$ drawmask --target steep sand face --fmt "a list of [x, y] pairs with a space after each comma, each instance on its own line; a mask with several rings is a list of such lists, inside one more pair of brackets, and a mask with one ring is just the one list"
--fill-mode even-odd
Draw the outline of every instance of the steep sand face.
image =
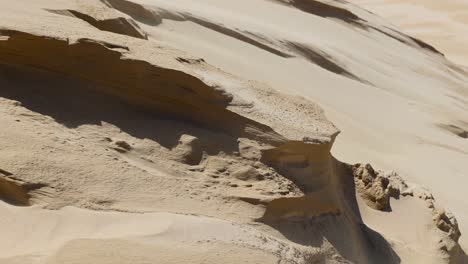
[[468, 3], [463, 0], [454, 0], [445, 2], [433, 0], [413, 0], [409, 1], [387, 0], [357, 0], [355, 3], [387, 19], [412, 36], [416, 36], [432, 44], [448, 56], [448, 58], [459, 64], [468, 65], [467, 47], [468, 40], [467, 36], [468, 32], [467, 28], [468, 22]]
[[[248, 134], [258, 130], [260, 135], [271, 133], [271, 140], [281, 142], [282, 138], [266, 127], [241, 117], [225, 110], [224, 107], [231, 99], [228, 95], [224, 95], [207, 86], [199, 80], [181, 72], [158, 68], [144, 61], [122, 59], [122, 54], [119, 50], [129, 50], [126, 47], [104, 42], [100, 43], [90, 39], [78, 39], [75, 44], [64, 40], [36, 36], [21, 32], [13, 31], [0, 31], [0, 34], [7, 39], [1, 42], [0, 58], [3, 63], [17, 65], [26, 65], [37, 68], [87, 80], [100, 85], [102, 92], [119, 97], [122, 101], [166, 115], [215, 127], [239, 137], [249, 137]], [[222, 122], [229, 119], [231, 122]]]
[[[201, 57], [211, 64], [245, 78], [265, 82], [275, 89], [290, 94], [298, 94], [319, 103], [326, 110], [327, 116], [343, 131], [332, 150], [338, 158], [356, 163], [366, 161], [388, 170], [396, 170], [407, 178], [427, 186], [460, 217], [462, 230], [466, 229], [467, 216], [463, 184], [457, 184], [465, 181], [467, 141], [441, 128], [439, 124], [452, 125], [466, 131], [467, 72], [446, 59], [437, 48], [428, 43], [400, 32], [395, 26], [368, 12], [345, 2], [322, 2], [315, 7], [298, 1], [264, 1], [260, 0], [235, 2], [202, 0], [192, 4], [184, 0], [175, 1], [139, 0], [134, 2], [142, 3], [159, 14], [163, 21], [159, 26], [142, 26], [151, 37]], [[279, 18], [294, 17], [293, 21]], [[251, 9], [252, 4], [258, 8]]]
[[[331, 153], [333, 146], [345, 148], [365, 157], [363, 148], [371, 146], [379, 150], [366, 133], [375, 133], [375, 123], [364, 120], [359, 128], [350, 132], [360, 134], [359, 141], [350, 143], [346, 136], [341, 144], [338, 129], [327, 119], [319, 106], [300, 96], [322, 98], [335, 117], [339, 108], [349, 110], [343, 123], [380, 116], [401, 116], [393, 124], [405, 124], [425, 116], [424, 122], [433, 122], [428, 114], [452, 115], [453, 120], [465, 113], [463, 107], [445, 105], [446, 101], [429, 95], [421, 99], [417, 88], [407, 91], [398, 86], [394, 89], [376, 74], [365, 69], [364, 62], [374, 61], [375, 72], [386, 73], [390, 78], [415, 76], [428, 83], [426, 70], [436, 73], [444, 92], [464, 96], [463, 71], [447, 61], [431, 46], [385, 26], [376, 18], [343, 2], [295, 1], [256, 1], [260, 8], [253, 12], [251, 1], [173, 1], [80, 0], [72, 1], [47, 0], [10, 2], [1, 0], [3, 21], [0, 27], [0, 124], [0, 170], [0, 263], [230, 263], [467, 263], [467, 256], [458, 242], [461, 236], [458, 220], [437, 203], [431, 193], [416, 185], [407, 183], [396, 173], [375, 170], [369, 165], [350, 165], [336, 159]], [[383, 102], [375, 101], [383, 90], [389, 98], [381, 100], [404, 106], [403, 98], [412, 98], [416, 105], [414, 117], [402, 115], [407, 109], [356, 116], [364, 110], [346, 100], [326, 97], [337, 91], [337, 85], [347, 86], [344, 95], [356, 94], [369, 108]], [[411, 56], [421, 68], [406, 74], [414, 65], [407, 61], [397, 72], [386, 64], [401, 60], [374, 53], [376, 45], [389, 42], [389, 47]], [[447, 144], [464, 141], [464, 122], [446, 121], [429, 126], [435, 131], [454, 139]], [[406, 131], [421, 129], [422, 125], [417, 123], [403, 130], [391, 143], [404, 145], [410, 140]], [[351, 43], [362, 41], [371, 51], [363, 61]], [[310, 26], [324, 35], [314, 40], [302, 34]], [[315, 92], [324, 92], [323, 97], [299, 86], [303, 82], [314, 83]], [[274, 21], [280, 15], [287, 17], [297, 15], [299, 20]], [[441, 106], [440, 113], [417, 104], [423, 102], [429, 107]], [[346, 43], [332, 41], [337, 32]], [[376, 160], [385, 160], [389, 154], [380, 153]], [[395, 131], [380, 131], [382, 138]], [[320, 89], [326, 82], [330, 92]], [[358, 148], [349, 148], [370, 141]]]

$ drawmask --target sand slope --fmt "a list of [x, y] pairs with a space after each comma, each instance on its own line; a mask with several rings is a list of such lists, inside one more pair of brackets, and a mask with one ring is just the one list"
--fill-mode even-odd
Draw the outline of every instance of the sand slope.
[[[466, 263], [467, 256], [458, 242], [467, 226], [462, 177], [466, 167], [466, 73], [429, 44], [401, 33], [378, 17], [345, 2], [311, 1], [242, 1], [76, 0], [0, 1], [2, 21], [0, 25], [0, 122], [5, 129], [0, 129], [0, 263], [220, 263]], [[361, 161], [395, 172], [377, 170]], [[438, 199], [419, 184], [428, 185]]]
[[[259, 80], [282, 92], [301, 95], [321, 104], [329, 117], [342, 131], [334, 148], [334, 153], [343, 160], [355, 162], [370, 161], [379, 167], [397, 171], [409, 179], [427, 186], [465, 222], [467, 218], [463, 184], [453, 184], [465, 182], [467, 140], [442, 127], [453, 126], [462, 131], [466, 131], [467, 103], [466, 72], [445, 59], [430, 45], [399, 32], [397, 28], [357, 6], [337, 2], [333, 6], [350, 11], [338, 13], [313, 14], [306, 6], [292, 6], [266, 1], [255, 1], [256, 9], [249, 9], [250, 2], [221, 3], [217, 1], [199, 1], [192, 5], [184, 1], [140, 1], [160, 11], [162, 17], [169, 12], [180, 14], [189, 13], [192, 17], [203, 18], [213, 24], [223, 25], [221, 30], [192, 19], [169, 17], [158, 27], [146, 27], [146, 31], [155, 38], [202, 57], [214, 65], [248, 79]], [[227, 28], [287, 54], [282, 55], [254, 45], [231, 33], [226, 34]], [[293, 21], [288, 19], [278, 20], [277, 17], [295, 17]]]
[[355, 3], [383, 17], [403, 30], [408, 33], [429, 42], [442, 51], [450, 59], [456, 63], [467, 66], [468, 62], [466, 44], [468, 40], [467, 35], [468, 13], [467, 14], [468, 2], [461, 0], [455, 0], [444, 2], [432, 0], [424, 1], [413, 0], [409, 1], [396, 1], [392, 0], [388, 1], [374, 1], [358, 0]]

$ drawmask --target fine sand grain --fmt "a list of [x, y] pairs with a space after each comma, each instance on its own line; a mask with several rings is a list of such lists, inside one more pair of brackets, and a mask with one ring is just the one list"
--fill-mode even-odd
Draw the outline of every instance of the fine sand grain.
[[[456, 41], [434, 42], [421, 28], [437, 30], [435, 15], [415, 14], [396, 26], [348, 1], [302, 0], [34, 0], [0, 0], [0, 234], [0, 264], [171, 263], [262, 263], [297, 264], [322, 263], [435, 263], [467, 264], [468, 203], [465, 198], [468, 166], [468, 73], [450, 59], [463, 59], [463, 51], [442, 45], [461, 46]], [[427, 10], [451, 15], [458, 24], [440, 24], [462, 36], [462, 19], [454, 14], [456, 0], [446, 4], [427, 4]], [[393, 4], [383, 16], [393, 18], [392, 12], [406, 12], [409, 2]], [[359, 1], [373, 9], [379, 5]]]

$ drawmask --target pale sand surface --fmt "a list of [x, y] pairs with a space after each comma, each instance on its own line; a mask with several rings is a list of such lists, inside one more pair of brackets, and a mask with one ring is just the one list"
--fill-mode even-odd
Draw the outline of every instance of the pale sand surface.
[[[225, 2], [205, 0], [190, 4], [183, 0], [173, 1], [137, 0], [163, 9], [186, 12], [215, 21], [228, 27], [260, 34], [273, 39], [286, 39], [312, 45], [326, 51], [353, 73], [367, 81], [372, 85], [351, 80], [324, 70], [302, 59], [285, 59], [191, 22], [166, 21], [159, 27], [145, 29], [155, 38], [202, 57], [214, 65], [248, 79], [260, 80], [285, 93], [299, 94], [319, 103], [326, 110], [326, 114], [342, 131], [334, 147], [334, 153], [343, 160], [354, 162], [367, 161], [389, 170], [396, 170], [410, 180], [424, 185], [431, 189], [442, 202], [459, 217], [462, 230], [468, 230], [468, 205], [464, 192], [467, 179], [468, 164], [467, 160], [468, 141], [441, 130], [436, 124], [466, 122], [468, 117], [467, 106], [468, 85], [466, 76], [452, 77], [438, 59], [423, 53], [415, 53], [414, 49], [376, 32], [369, 34], [356, 34], [357, 29], [350, 30], [341, 23], [325, 19], [283, 6], [274, 6], [267, 1], [255, 0], [255, 9], [248, 8], [250, 1]], [[386, 23], [375, 17], [369, 17], [362, 11], [350, 6], [352, 10], [377, 24]], [[293, 16], [294, 20], [278, 19]]]
[[[394, 201], [392, 206], [393, 214], [386, 213], [368, 209], [364, 203], [360, 203], [360, 208], [367, 223], [373, 228], [392, 237], [396, 245], [396, 250], [410, 263], [437, 263], [438, 260], [429, 252], [433, 252], [432, 243], [437, 237], [430, 228], [431, 224], [427, 212], [424, 208], [423, 202], [404, 198], [398, 201]], [[403, 241], [405, 246], [398, 246]], [[415, 250], [407, 250], [411, 248]], [[403, 226], [401, 223], [405, 223]]]
[[452, 60], [457, 63], [464, 65], [468, 65], [468, 50], [467, 46], [468, 42], [468, 2], [465, 0], [440, 1], [434, 0], [411, 0], [407, 1], [401, 0], [357, 0], [355, 3], [383, 17], [406, 32], [412, 35], [420, 38], [432, 44], [439, 49]]
[[[263, 262], [274, 263], [278, 258], [271, 254], [264, 253], [249, 249], [247, 244], [237, 246], [232, 244], [235, 240], [249, 241], [251, 247], [261, 244], [260, 238], [255, 237], [255, 229], [247, 228], [224, 221], [202, 217], [164, 213], [143, 214], [105, 213], [73, 208], [64, 208], [58, 211], [45, 211], [39, 208], [15, 208], [2, 203], [0, 208], [2, 215], [0, 222], [2, 235], [0, 263], [51, 263], [88, 263], [92, 262], [103, 263], [152, 263], [162, 260], [166, 263], [218, 263], [221, 257], [224, 263], [258, 263]], [[51, 256], [43, 257], [45, 252], [54, 252]], [[209, 241], [216, 240], [216, 246]]]
[[[468, 203], [465, 196], [468, 179], [468, 73], [424, 44], [398, 32], [399, 28], [354, 5], [339, 1], [322, 1], [312, 7], [274, 0], [134, 0], [130, 1], [60, 0], [14, 1], [0, 0], [0, 195], [0, 264], [165, 263], [446, 263], [465, 264], [468, 228]], [[388, 172], [376, 172], [370, 167], [353, 163], [369, 163]]]

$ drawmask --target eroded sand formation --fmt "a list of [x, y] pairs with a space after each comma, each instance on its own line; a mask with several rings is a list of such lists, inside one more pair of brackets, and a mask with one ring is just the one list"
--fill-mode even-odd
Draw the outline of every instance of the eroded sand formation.
[[[197, 16], [150, 7], [126, 0], [86, 1], [57, 1], [39, 0], [28, 10], [44, 21], [41, 25], [28, 22], [15, 26], [26, 2], [0, 2], [15, 12], [5, 16], [5, 25], [0, 25], [0, 122], [5, 129], [0, 130], [0, 211], [4, 218], [0, 220], [0, 263], [151, 263], [157, 261], [165, 263], [379, 263], [460, 263], [466, 263], [466, 255], [458, 242], [461, 235], [456, 218], [438, 206], [429, 192], [415, 185], [405, 183], [396, 173], [376, 171], [369, 165], [349, 165], [337, 159], [330, 153], [339, 131], [326, 117], [319, 106], [302, 97], [283, 94], [260, 82], [243, 80], [209, 64], [204, 60], [173, 48], [148, 36], [147, 27], [160, 25], [164, 20], [189, 21], [248, 43], [266, 52], [286, 58], [303, 57], [325, 70], [354, 81], [367, 83], [324, 52], [291, 41], [269, 42], [267, 38], [223, 26]], [[404, 217], [404, 210], [415, 210], [419, 217], [401, 229], [422, 228], [423, 241], [413, 238], [421, 235], [401, 237], [384, 228], [378, 231], [369, 226], [362, 214], [385, 214], [389, 217]], [[322, 2], [295, 1], [294, 7], [344, 21], [365, 22], [351, 12]]]

